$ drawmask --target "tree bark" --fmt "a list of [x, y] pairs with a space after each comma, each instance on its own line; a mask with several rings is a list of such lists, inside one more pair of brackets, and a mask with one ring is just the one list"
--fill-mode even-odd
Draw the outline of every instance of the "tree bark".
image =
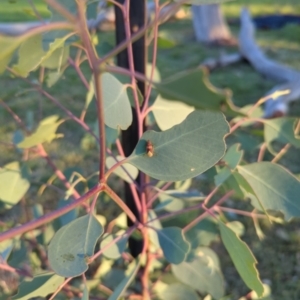
[[276, 116], [285, 115], [288, 110], [288, 103], [300, 98], [300, 72], [290, 67], [281, 64], [268, 58], [255, 42], [255, 28], [247, 9], [243, 9], [241, 13], [241, 27], [239, 37], [239, 45], [242, 56], [248, 60], [257, 72], [270, 79], [280, 83], [267, 93], [267, 95], [271, 95], [276, 91], [284, 91], [289, 90], [289, 93], [278, 97], [275, 99], [272, 98], [266, 101], [264, 111], [264, 117], [268, 118]]
[[[132, 34], [145, 25], [146, 19], [146, 0], [130, 0], [130, 26]], [[129, 156], [133, 151], [139, 139], [138, 130], [138, 122], [136, 112], [133, 108], [132, 110], [133, 114], [133, 121], [130, 127], [126, 131], [122, 131], [122, 145], [125, 156]], [[146, 54], [145, 35], [132, 44], [135, 71], [145, 75], [146, 59]], [[115, 22], [116, 28], [116, 43], [119, 44], [126, 39], [124, 21], [122, 11], [115, 5], [115, 14], [116, 18]], [[125, 201], [127, 205], [135, 215], [140, 222], [141, 220], [140, 215], [138, 212], [130, 187], [128, 183], [124, 183]], [[142, 252], [143, 242], [142, 240], [137, 240], [131, 237], [129, 240], [129, 249], [134, 258], [136, 257]], [[117, 55], [117, 62], [118, 66], [129, 69], [128, 55], [127, 48]], [[141, 81], [137, 82], [138, 87], [144, 97], [145, 91], [145, 83]], [[139, 185], [142, 186], [140, 173], [136, 180]], [[132, 221], [128, 217], [128, 227], [133, 225]], [[124, 0], [117, 0], [120, 4], [124, 4]]]
[[228, 43], [232, 43], [233, 39], [230, 32], [223, 15], [219, 4], [211, 4], [207, 5], [192, 5], [192, 13], [194, 30], [197, 41], [208, 44], [214, 43], [221, 44]]

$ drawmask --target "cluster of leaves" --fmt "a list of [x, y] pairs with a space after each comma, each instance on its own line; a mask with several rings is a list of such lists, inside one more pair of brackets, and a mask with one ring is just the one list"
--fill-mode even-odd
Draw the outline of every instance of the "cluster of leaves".
[[[230, 92], [216, 89], [210, 84], [205, 69], [186, 71], [168, 79], [161, 80], [158, 71], [144, 79], [153, 88], [149, 104], [139, 121], [147, 120], [147, 126], [156, 130], [148, 130], [142, 133], [139, 141], [131, 155], [126, 158], [117, 146], [121, 129], [126, 130], [132, 123], [132, 107], [138, 110], [140, 93], [129, 78], [135, 75], [116, 68], [109, 61], [105, 66], [100, 58], [95, 64], [102, 63], [100, 77], [92, 71], [100, 65], [92, 66], [90, 83], [84, 79], [88, 89], [82, 115], [77, 117], [46, 91], [44, 85], [49, 88], [56, 84], [70, 65], [75, 66], [79, 76], [84, 77], [79, 65], [88, 57], [93, 64], [89, 51], [97, 49], [97, 39], [86, 32], [78, 33], [74, 24], [62, 23], [55, 27], [64, 17], [72, 19], [68, 14], [77, 10], [76, 2], [67, 0], [63, 3], [68, 10], [53, 11], [53, 23], [36, 28], [18, 37], [0, 36], [0, 69], [3, 73], [5, 68], [14, 75], [23, 78], [34, 88], [61, 108], [69, 118], [83, 126], [87, 133], [82, 142], [92, 139], [96, 143], [101, 162], [105, 157], [106, 170], [95, 186], [91, 187], [96, 174], [83, 175], [75, 172], [68, 176], [57, 168], [45, 150], [44, 146], [63, 136], [56, 132], [64, 120], [56, 115], [49, 116], [38, 123], [35, 130], [29, 130], [9, 108], [9, 103], [1, 102], [12, 114], [23, 129], [14, 133], [13, 142], [20, 155], [20, 161], [13, 161], [0, 168], [0, 190], [1, 210], [5, 212], [15, 207], [31, 190], [32, 180], [26, 159], [21, 158], [24, 151], [35, 152], [53, 168], [54, 174], [40, 190], [49, 185], [61, 189], [52, 182], [58, 177], [66, 189], [56, 208], [48, 214], [44, 214], [43, 207], [37, 203], [32, 204], [34, 220], [19, 227], [17, 222], [4, 225], [13, 228], [0, 234], [1, 266], [24, 277], [17, 294], [12, 299], [20, 300], [46, 296], [53, 293], [53, 297], [64, 299], [66, 293], [83, 300], [93, 294], [93, 290], [101, 291], [101, 299], [117, 299], [137, 293], [165, 300], [179, 298], [200, 299], [200, 295], [209, 295], [215, 299], [221, 299], [225, 294], [225, 285], [218, 257], [208, 245], [220, 237], [238, 272], [248, 288], [260, 296], [267, 292], [259, 277], [255, 258], [248, 247], [241, 239], [242, 232], [240, 224], [222, 213], [222, 203], [232, 196], [240, 200], [249, 199], [255, 210], [264, 213], [271, 223], [278, 220], [270, 212], [280, 212], [285, 222], [300, 215], [299, 203], [300, 181], [285, 168], [276, 163], [283, 155], [282, 151], [277, 152], [278, 145], [300, 146], [298, 120], [286, 117], [272, 120], [263, 120], [257, 106], [239, 109], [232, 104]], [[128, 207], [108, 185], [107, 180], [112, 173], [130, 184], [136, 192], [146, 188], [135, 185], [139, 171], [153, 178], [142, 213], [148, 215], [140, 224]], [[274, 156], [273, 161], [249, 163], [244, 159], [243, 142], [239, 140], [238, 131], [251, 126], [258, 121], [263, 123], [264, 142], [259, 146], [261, 155], [266, 148]], [[102, 201], [105, 196], [119, 205], [123, 211], [116, 219], [98, 214], [95, 204], [97, 200]], [[208, 176], [209, 172], [214, 174], [213, 179], [215, 188], [206, 196], [191, 188], [191, 178]], [[191, 223], [168, 227], [161, 221], [194, 210], [198, 215]], [[134, 259], [128, 253], [128, 238], [142, 236], [147, 242], [141, 255]], [[99, 112], [95, 128], [89, 127], [84, 119], [87, 108], [95, 102], [103, 109], [103, 119]], [[38, 82], [29, 77], [38, 68], [42, 68], [46, 75], [45, 80]], [[32, 266], [30, 271], [20, 267], [24, 256], [28, 256]], [[34, 243], [37, 254], [26, 253], [26, 243]], [[127, 215], [135, 224], [128, 228], [126, 220]], [[211, 197], [216, 194], [220, 191], [218, 200], [214, 202]], [[72, 48], [77, 50], [77, 59], [72, 57]], [[101, 149], [101, 140], [104, 136], [105, 149]], [[75, 278], [81, 275], [83, 282]], [[150, 285], [149, 273], [153, 274]], [[228, 124], [224, 114], [231, 120]], [[12, 57], [17, 50], [17, 59]], [[88, 56], [81, 52], [83, 47]], [[230, 142], [230, 138], [239, 142]], [[101, 95], [97, 94], [100, 86]]]

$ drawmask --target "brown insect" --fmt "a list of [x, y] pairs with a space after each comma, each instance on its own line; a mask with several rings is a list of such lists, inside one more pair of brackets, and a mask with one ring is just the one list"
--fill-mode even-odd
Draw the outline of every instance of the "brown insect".
[[147, 140], [146, 147], [146, 152], [148, 157], [152, 157], [154, 154], [154, 149], [153, 145], [150, 140]]

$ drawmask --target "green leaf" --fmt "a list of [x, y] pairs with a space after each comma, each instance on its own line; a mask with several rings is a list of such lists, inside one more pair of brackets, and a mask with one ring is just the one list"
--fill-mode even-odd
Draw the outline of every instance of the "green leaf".
[[222, 160], [226, 162], [226, 163], [232, 170], [236, 168], [236, 167], [240, 162], [243, 156], [244, 152], [245, 151], [240, 150], [240, 144], [236, 143], [229, 148], [226, 153]]
[[281, 143], [285, 144], [289, 143], [298, 148], [300, 147], [300, 137], [295, 135], [294, 131], [295, 125], [298, 119], [294, 118], [290, 118], [284, 117], [286, 118], [279, 118], [267, 120], [264, 121], [264, 134], [265, 142], [267, 143], [268, 149], [272, 154], [276, 155], [276, 151], [273, 148], [271, 144], [273, 141], [277, 141]]
[[0, 259], [2, 262], [6, 262], [8, 259], [14, 247], [14, 240], [18, 240], [16, 238], [13, 240], [14, 239], [9, 239], [1, 242], [0, 247]]
[[133, 260], [129, 265], [127, 270], [126, 271], [126, 275], [125, 277], [116, 288], [113, 293], [108, 299], [109, 300], [118, 300], [123, 294], [131, 283], [135, 278], [138, 271], [140, 267], [140, 259], [139, 261]]
[[5, 202], [5, 206], [9, 208], [18, 203], [28, 190], [30, 186], [30, 183], [26, 177], [26, 175], [20, 167], [19, 162], [12, 162], [7, 164], [0, 169], [0, 200]]
[[[124, 237], [123, 237], [115, 243], [113, 244], [107, 249], [103, 251], [103, 255], [111, 259], [118, 259], [122, 254], [125, 251], [128, 239], [128, 235], [124, 235]], [[115, 234], [105, 234], [103, 235], [102, 240], [100, 244], [100, 249], [104, 248], [105, 246], [109, 244], [120, 235], [124, 234], [124, 231], [120, 231]]]
[[[115, 174], [124, 180], [129, 183], [131, 183], [137, 178], [138, 174], [138, 169], [130, 164], [126, 163], [125, 163], [121, 166], [120, 166], [113, 171], [114, 175]], [[126, 158], [122, 156], [116, 156], [117, 162], [116, 161], [114, 157], [109, 156], [109, 157], [106, 158], [106, 167], [109, 169], [114, 165], [118, 162], [123, 160]]]
[[258, 272], [255, 265], [256, 265], [257, 261], [248, 247], [231, 229], [227, 227], [224, 223], [220, 222], [219, 224], [221, 236], [223, 242], [237, 270], [243, 280], [248, 287], [256, 292], [259, 296], [263, 296], [264, 288], [261, 281], [260, 281]]
[[132, 112], [130, 102], [127, 93], [126, 86], [121, 83], [117, 78], [112, 75], [108, 73], [104, 73], [101, 78], [102, 78], [102, 91], [104, 104], [105, 118], [105, 124], [110, 127], [116, 129], [121, 128], [119, 129], [125, 130], [131, 125], [132, 121]]
[[21, 44], [21, 45], [18, 52], [19, 59], [17, 64], [13, 66], [14, 71], [18, 73], [19, 75], [23, 77], [27, 77], [29, 73], [30, 72], [37, 68], [40, 63], [40, 61], [44, 54], [44, 51], [42, 45], [42, 37], [41, 35], [37, 35], [31, 37]]
[[158, 96], [155, 101], [155, 102], [152, 107], [152, 111], [156, 120], [157, 124], [162, 131], [164, 131], [180, 123], [185, 120], [186, 117], [193, 111], [194, 111], [194, 108], [184, 103], [178, 102], [171, 102], [162, 98], [161, 96]]
[[158, 92], [160, 93], [161, 97], [167, 100], [177, 101], [181, 101], [197, 109], [225, 110], [227, 114], [236, 115], [238, 114], [238, 110], [233, 104], [231, 100], [231, 92], [228, 90], [221, 90], [212, 86], [208, 79], [208, 73], [203, 69], [199, 68], [191, 71], [182, 72], [160, 83], [155, 83], [154, 85]]
[[185, 233], [186, 239], [190, 242], [191, 246], [191, 248], [195, 249], [202, 245], [203, 246], [208, 246], [210, 245], [212, 241], [216, 241], [218, 238], [218, 228], [217, 228], [215, 220], [211, 218], [207, 218], [195, 225], [195, 226]]
[[148, 219], [149, 223], [148, 223], [152, 228], [156, 230], [148, 230], [148, 233], [150, 241], [152, 245], [156, 250], [160, 249], [160, 245], [157, 229], [158, 231], [162, 229], [162, 227], [161, 223], [159, 219], [157, 219], [157, 216], [154, 210], [148, 210]]
[[18, 292], [12, 299], [17, 300], [26, 300], [31, 299], [37, 297], [45, 297], [50, 294], [56, 291], [57, 288], [64, 282], [64, 278], [53, 273], [48, 272], [35, 276], [32, 280], [26, 279], [22, 282], [21, 283]]
[[164, 300], [180, 300], [184, 299], [191, 300], [198, 300], [200, 299], [195, 291], [189, 287], [183, 284], [179, 283], [175, 283], [168, 285], [160, 283], [158, 287], [155, 287], [155, 291], [159, 298], [159, 299]]
[[175, 211], [182, 210], [180, 209], [184, 208], [184, 202], [183, 200], [168, 194], [167, 192], [161, 191], [161, 194], [160, 192], [159, 197], [160, 205], [155, 207], [156, 212], [159, 209], [163, 209], [170, 212]]
[[226, 163], [226, 166], [222, 168], [218, 167], [216, 167], [217, 173], [214, 178], [215, 184], [216, 186], [220, 186], [222, 184], [231, 176], [232, 172], [240, 162], [243, 156], [243, 151], [238, 148], [240, 148], [240, 144], [233, 144], [227, 151], [225, 155], [222, 160]]
[[242, 175], [236, 171], [233, 171], [230, 176], [223, 185], [228, 191], [230, 190], [234, 190], [236, 196], [242, 199], [246, 199], [247, 197], [254, 198], [255, 198], [255, 194], [252, 189]]
[[221, 185], [230, 177], [232, 173], [230, 169], [226, 167], [222, 168], [215, 167], [218, 173], [214, 176], [214, 181], [216, 186], [220, 186]]
[[175, 264], [179, 264], [184, 261], [188, 252], [190, 248], [189, 244], [184, 237], [183, 233], [181, 228], [177, 227], [167, 227], [156, 231], [158, 235], [159, 243], [161, 247], [165, 257], [169, 262]]
[[41, 63], [42, 66], [49, 69], [58, 69], [60, 70], [63, 65], [65, 65], [69, 57], [70, 53], [70, 46], [68, 45], [64, 46], [66, 41], [69, 36], [65, 36], [65, 37], [57, 39], [55, 39], [53, 43], [50, 43], [50, 45], [49, 49], [42, 58]]
[[245, 131], [237, 131], [239, 132], [235, 132], [234, 135], [237, 139], [240, 144], [241, 144], [241, 148], [246, 151], [252, 152], [260, 147], [262, 143], [261, 139], [256, 136], [254, 136], [251, 132]]
[[30, 148], [39, 144], [47, 142], [49, 143], [54, 139], [60, 136], [56, 134], [56, 131], [59, 125], [63, 122], [62, 120], [58, 121], [59, 116], [55, 115], [52, 115], [42, 120], [39, 125], [35, 132], [29, 136], [24, 138], [24, 140], [20, 143], [18, 145], [19, 148]]
[[259, 202], [252, 200], [252, 205], [261, 210], [262, 206], [266, 210], [270, 209], [271, 210], [281, 211], [284, 215], [286, 220], [291, 220], [291, 218], [300, 216], [300, 182], [288, 171], [279, 165], [268, 162], [260, 162], [252, 164], [238, 167], [238, 172], [243, 176], [254, 192]]
[[47, 86], [48, 88], [52, 87], [60, 78], [63, 74], [63, 72], [59, 71], [52, 71], [54, 72], [49, 72], [48, 71], [46, 80]]
[[226, 226], [229, 228], [239, 237], [243, 236], [245, 232], [245, 228], [243, 224], [241, 222], [237, 221], [234, 221], [226, 223]]
[[[103, 100], [104, 104], [105, 118], [105, 124], [110, 127], [116, 129], [121, 128], [119, 129], [125, 130], [131, 125], [132, 121], [132, 111], [129, 98], [127, 93], [127, 89], [126, 85], [122, 84], [121, 81], [114, 76], [109, 73], [104, 73], [101, 77], [101, 81]], [[93, 98], [95, 91], [94, 84], [90, 84], [90, 89], [86, 97], [86, 102], [85, 107], [88, 107]], [[91, 79], [91, 83], [93, 82]]]
[[159, 36], [157, 40], [157, 42], [158, 48], [163, 49], [168, 49], [172, 48], [177, 45], [176, 44], [174, 41], [169, 39], [165, 37]]
[[89, 292], [87, 287], [85, 284], [83, 292], [81, 299], [82, 300], [89, 300]]
[[[78, 209], [76, 208], [59, 217], [60, 222], [61, 226], [64, 226], [76, 219], [78, 214]], [[59, 200], [58, 203], [58, 208], [61, 208], [66, 206], [70, 204], [71, 200]]]
[[89, 257], [93, 255], [95, 246], [98, 239], [103, 234], [103, 228], [95, 216], [88, 214], [73, 221], [58, 230], [50, 243], [48, 252], [49, 262], [53, 270], [59, 275], [66, 277], [75, 277], [85, 272], [88, 268], [87, 262]]
[[224, 294], [224, 281], [218, 265], [215, 260], [216, 258], [215, 254], [211, 255], [212, 251], [208, 252], [204, 251], [200, 251], [198, 256], [192, 261], [188, 262], [184, 262], [178, 265], [172, 265], [172, 271], [176, 278], [185, 284], [193, 288], [201, 293], [208, 293], [216, 299], [220, 299]]
[[86, 110], [88, 108], [94, 97], [95, 92], [94, 89], [94, 84], [93, 77], [92, 77], [89, 82], [89, 90], [87, 92], [85, 100], [85, 104], [84, 109]]
[[16, 36], [10, 36], [0, 35], [0, 50], [1, 48], [0, 55], [0, 74], [4, 72], [6, 67], [9, 63], [14, 52], [20, 45], [21, 43], [27, 39], [28, 39], [28, 36], [24, 35]]
[[[135, 149], [127, 161], [134, 165], [140, 170], [150, 176], [157, 179], [167, 181], [178, 181], [194, 177], [202, 173], [211, 167], [223, 157], [225, 150], [225, 145], [224, 138], [229, 129], [228, 124], [222, 114], [218, 112], [202, 111], [194, 111], [180, 124], [170, 129], [163, 132], [147, 131], [142, 136]], [[153, 146], [153, 157], [148, 157], [146, 146], [148, 140]]]

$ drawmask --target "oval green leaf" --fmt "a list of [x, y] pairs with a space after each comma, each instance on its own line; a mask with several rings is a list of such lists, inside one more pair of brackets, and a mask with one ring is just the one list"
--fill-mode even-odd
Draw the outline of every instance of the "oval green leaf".
[[32, 279], [25, 279], [20, 285], [18, 292], [12, 299], [15, 300], [26, 300], [38, 297], [45, 297], [50, 294], [56, 291], [57, 288], [64, 282], [64, 278], [53, 273], [51, 273], [47, 272], [36, 276]]
[[49, 247], [48, 256], [50, 265], [57, 274], [66, 277], [72, 277], [80, 275], [88, 269], [87, 259], [94, 254], [94, 249], [97, 241], [103, 232], [103, 228], [94, 215], [86, 215], [79, 218], [59, 229], [51, 241]]
[[300, 148], [300, 140], [299, 136], [296, 136], [294, 131], [297, 120], [296, 118], [274, 118], [276, 119], [265, 120], [264, 123], [264, 137], [268, 147], [268, 150], [276, 156], [276, 152], [273, 148], [271, 143], [274, 141], [277, 141], [281, 143], [285, 144], [289, 143], [296, 147]]
[[66, 40], [71, 36], [67, 35], [66, 37], [60, 38], [55, 39], [53, 43], [50, 43], [48, 51], [45, 52], [44, 55], [41, 60], [41, 65], [44, 67], [51, 69], [61, 69], [61, 68], [67, 61], [69, 57], [70, 47], [65, 45]]
[[254, 192], [258, 200], [259, 201], [252, 201], [253, 206], [259, 209], [281, 211], [284, 215], [287, 221], [291, 220], [291, 218], [300, 216], [300, 184], [299, 180], [283, 167], [279, 165], [268, 162], [260, 162], [238, 167], [238, 171], [248, 183]]
[[[170, 129], [163, 132], [147, 131], [142, 136], [135, 149], [127, 161], [132, 164], [145, 173], [154, 178], [166, 181], [176, 181], [183, 180], [194, 177], [202, 173], [211, 167], [221, 159], [224, 154], [226, 146], [224, 139], [229, 130], [228, 124], [225, 119], [223, 114], [218, 112], [204, 111], [194, 111], [180, 124], [175, 126]], [[153, 157], [148, 156], [146, 146], [148, 140], [153, 146]]]
[[245, 283], [249, 288], [253, 290], [260, 296], [262, 296], [264, 289], [263, 285], [259, 278], [259, 274], [255, 266], [257, 262], [251, 251], [245, 243], [228, 227], [224, 223], [220, 222], [219, 225], [222, 240], [236, 268], [241, 277]]
[[124, 236], [122, 237], [116, 242], [112, 244], [107, 249], [103, 251], [103, 255], [111, 259], [118, 259], [122, 254], [125, 250], [127, 244], [128, 238], [128, 236], [123, 232], [125, 231], [120, 231], [115, 234], [104, 234], [102, 238], [102, 240], [100, 244], [100, 249], [104, 248], [104, 247], [113, 242], [115, 239], [124, 234]]
[[30, 183], [26, 177], [26, 175], [20, 167], [19, 162], [12, 162], [0, 168], [0, 200], [4, 202], [8, 208], [18, 203], [28, 190], [30, 186]]
[[0, 47], [1, 51], [0, 56], [0, 74], [4, 72], [6, 67], [9, 63], [14, 52], [20, 45], [21, 43], [27, 39], [28, 39], [28, 35], [22, 35], [15, 37], [16, 36], [11, 36], [1, 35], [0, 33]]
[[116, 129], [120, 128], [125, 131], [132, 123], [132, 111], [129, 99], [127, 93], [126, 86], [121, 83], [117, 78], [112, 75], [108, 73], [104, 73], [101, 77], [102, 83], [102, 92], [104, 104], [105, 118], [105, 124], [110, 127]]
[[156, 120], [157, 124], [162, 131], [169, 129], [174, 126], [181, 123], [191, 112], [195, 110], [193, 107], [181, 102], [175, 101], [177, 102], [171, 102], [164, 99], [159, 95], [156, 99], [152, 107], [152, 111]]
[[[114, 170], [113, 173], [115, 174], [124, 180], [129, 183], [133, 183], [133, 179], [134, 180], [137, 178], [138, 174], [138, 169], [132, 165], [130, 164], [125, 163]], [[125, 157], [121, 156], [117, 156], [116, 159], [113, 157], [110, 156], [106, 158], [106, 167], [109, 169], [116, 164], [116, 163], [125, 159]]]
[[157, 233], [160, 246], [161, 247], [165, 257], [169, 262], [175, 264], [179, 264], [185, 260], [186, 256], [189, 251], [190, 247], [189, 243], [186, 240], [184, 236], [181, 228], [177, 227], [166, 227], [168, 228], [163, 228], [159, 230], [156, 230]]
[[215, 263], [215, 254], [211, 257], [208, 252], [201, 252], [199, 256], [195, 257], [194, 261], [186, 261], [178, 265], [172, 265], [172, 271], [176, 278], [185, 284], [193, 288], [201, 293], [208, 293], [216, 299], [220, 299], [224, 294], [224, 282], [223, 277], [220, 271], [218, 264]]
[[37, 68], [40, 63], [41, 57], [43, 57], [44, 53], [44, 51], [42, 47], [42, 39], [41, 35], [37, 35], [31, 37], [21, 44], [21, 45], [18, 52], [19, 59], [18, 60], [18, 64], [14, 65], [13, 67], [14, 71], [18, 73], [19, 75], [23, 77], [27, 77], [30, 71], [35, 70], [33, 69]]

